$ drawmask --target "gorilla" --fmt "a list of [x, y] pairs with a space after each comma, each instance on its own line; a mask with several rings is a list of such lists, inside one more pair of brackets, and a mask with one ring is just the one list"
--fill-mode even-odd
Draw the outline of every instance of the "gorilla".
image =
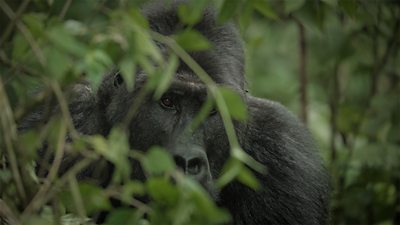
[[[190, 52], [191, 57], [206, 71], [217, 84], [227, 86], [239, 93], [247, 106], [250, 118], [244, 122], [233, 121], [240, 144], [244, 151], [267, 168], [267, 173], [263, 174], [254, 172], [262, 188], [256, 191], [238, 182], [232, 182], [216, 193], [212, 186], [213, 180], [219, 177], [223, 166], [230, 154], [230, 148], [221, 117], [214, 111], [190, 135], [185, 130], [197, 115], [207, 96], [207, 88], [188, 66], [181, 62], [169, 88], [159, 100], [155, 102], [150, 92], [141, 103], [136, 113], [129, 122], [129, 143], [131, 148], [145, 151], [153, 145], [163, 146], [173, 157], [184, 173], [198, 181], [214, 197], [217, 204], [229, 210], [232, 216], [232, 223], [237, 225], [260, 224], [327, 224], [329, 215], [329, 192], [328, 176], [308, 131], [287, 109], [278, 103], [249, 95], [246, 91], [246, 82], [244, 76], [244, 53], [239, 36], [232, 23], [220, 24], [216, 22], [216, 13], [211, 9], [207, 9], [200, 22], [192, 27], [208, 39], [213, 47], [206, 51]], [[147, 77], [143, 70], [134, 75], [136, 80], [134, 90], [128, 91], [121, 75], [116, 69], [105, 76], [95, 95], [86, 84], [75, 85], [75, 98], [68, 104], [75, 128], [82, 134], [99, 134], [107, 136], [114, 125], [124, 123], [131, 106], [135, 103], [138, 94], [146, 83]], [[185, 28], [178, 20], [177, 3], [172, 5], [152, 4], [143, 9], [143, 13], [148, 20], [152, 30], [166, 36], [170, 36]], [[30, 127], [41, 115], [37, 115], [25, 121], [22, 127]], [[81, 178], [93, 176], [88, 168]]]

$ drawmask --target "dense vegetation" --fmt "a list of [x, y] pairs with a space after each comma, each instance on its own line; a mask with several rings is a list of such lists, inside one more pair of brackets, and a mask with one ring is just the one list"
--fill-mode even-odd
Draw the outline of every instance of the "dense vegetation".
[[[24, 0], [12, 1], [0, 0], [0, 224], [5, 217], [11, 223], [48, 224], [58, 223], [75, 224], [102, 210], [111, 210], [107, 222], [111, 224], [219, 224], [229, 220], [229, 215], [213, 203], [200, 186], [176, 172], [172, 160], [162, 150], [155, 148], [145, 154], [129, 150], [125, 134], [118, 128], [114, 129], [108, 138], [97, 136], [83, 136], [76, 133], [71, 123], [67, 107], [70, 85], [84, 79], [89, 81], [95, 91], [106, 72], [116, 64], [124, 74], [131, 74], [140, 67], [152, 76], [153, 84], [148, 88], [158, 93], [164, 92], [176, 67], [176, 57], [165, 62], [152, 40], [166, 43], [182, 60], [191, 61], [183, 50], [202, 50], [209, 47], [209, 43], [199, 34], [190, 30], [190, 26], [198, 21], [207, 3], [212, 2], [216, 5], [221, 23], [231, 19], [237, 24], [244, 39], [247, 53], [247, 73], [249, 91], [254, 95], [279, 101], [298, 114], [311, 130], [319, 145], [332, 179], [332, 224], [400, 224], [400, 58], [398, 54], [400, 42], [400, 5], [397, 1], [371, 0], [275, 0], [271, 1], [251, 0], [196, 0], [180, 8], [180, 20], [189, 26], [188, 31], [173, 37], [164, 37], [151, 32], [145, 20], [140, 14], [139, 6], [145, 1], [121, 1]], [[256, 169], [260, 166], [242, 153], [229, 124], [230, 118], [245, 119], [247, 113], [235, 94], [220, 88], [215, 88], [216, 104], [227, 111], [227, 130], [231, 139], [232, 157], [218, 183], [221, 187], [234, 178], [257, 189], [257, 183], [246, 165]], [[86, 182], [79, 182], [74, 176], [78, 170], [101, 156], [117, 165], [112, 184], [105, 188]], [[39, 105], [49, 105], [55, 102], [60, 106], [60, 115], [28, 132], [19, 132], [17, 128], [22, 119]], [[35, 175], [35, 163], [41, 160], [36, 151], [44, 140], [54, 150], [54, 159], [43, 179]], [[151, 177], [144, 183], [129, 179], [129, 158], [139, 159]], [[57, 176], [62, 154], [77, 151], [85, 156], [61, 177]], [[154, 200], [147, 205], [133, 199], [131, 195], [149, 194]], [[108, 197], [120, 199], [127, 207], [113, 209]], [[175, 186], [165, 177], [174, 176], [178, 181]], [[126, 82], [132, 87], [133, 78], [125, 75]], [[64, 140], [67, 133], [71, 138], [71, 143]]]

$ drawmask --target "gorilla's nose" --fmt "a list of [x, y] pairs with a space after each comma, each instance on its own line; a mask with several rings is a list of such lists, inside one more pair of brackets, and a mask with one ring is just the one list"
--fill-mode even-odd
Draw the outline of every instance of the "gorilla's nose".
[[206, 152], [203, 146], [196, 144], [188, 143], [184, 143], [183, 141], [173, 146], [172, 145], [169, 149], [173, 157], [178, 168], [180, 168], [185, 174], [185, 175], [189, 176], [204, 185], [212, 181], [212, 177], [210, 171], [209, 163]]
[[187, 175], [193, 176], [200, 175], [204, 172], [206, 172], [206, 159], [200, 156], [195, 156], [193, 157], [189, 156], [175, 155], [174, 158], [175, 161], [177, 166]]

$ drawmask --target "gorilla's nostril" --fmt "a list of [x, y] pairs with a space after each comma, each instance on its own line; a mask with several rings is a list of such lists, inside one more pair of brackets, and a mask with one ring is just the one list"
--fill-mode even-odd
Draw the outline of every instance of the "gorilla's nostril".
[[196, 159], [192, 159], [189, 161], [187, 170], [188, 174], [192, 175], [196, 175], [200, 173], [201, 172], [202, 162], [200, 158], [194, 158]]
[[175, 155], [174, 158], [176, 164], [178, 168], [179, 168], [187, 175], [196, 175], [200, 174], [203, 168], [203, 163], [204, 165], [202, 158], [193, 158], [188, 160], [181, 156], [177, 155]]
[[186, 168], [186, 161], [183, 157], [179, 156], [174, 156], [174, 159], [177, 166], [185, 172]]

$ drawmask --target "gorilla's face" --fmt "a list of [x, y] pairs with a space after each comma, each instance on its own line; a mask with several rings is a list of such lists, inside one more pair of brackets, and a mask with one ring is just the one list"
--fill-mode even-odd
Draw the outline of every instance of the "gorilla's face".
[[[132, 149], [144, 151], [155, 145], [164, 147], [171, 155], [174, 159], [177, 165], [186, 175], [191, 177], [196, 180], [206, 188], [214, 198], [217, 196], [212, 185], [213, 178], [217, 177], [223, 162], [220, 158], [226, 159], [226, 157], [217, 156], [229, 152], [229, 145], [223, 127], [222, 121], [218, 113], [214, 110], [210, 111], [200, 124], [196, 123], [200, 111], [204, 103], [207, 99], [207, 91], [205, 86], [194, 76], [178, 74], [172, 83], [170, 87], [159, 100], [154, 100], [151, 93], [143, 98], [133, 117], [129, 123], [130, 132], [129, 141]], [[114, 80], [115, 90], [107, 110], [108, 119], [111, 124], [119, 123], [124, 121], [126, 115], [130, 114], [131, 107], [135, 104], [139, 97], [140, 87], [140, 80], [137, 88], [132, 92], [128, 92], [124, 86], [120, 75], [116, 74]]]

